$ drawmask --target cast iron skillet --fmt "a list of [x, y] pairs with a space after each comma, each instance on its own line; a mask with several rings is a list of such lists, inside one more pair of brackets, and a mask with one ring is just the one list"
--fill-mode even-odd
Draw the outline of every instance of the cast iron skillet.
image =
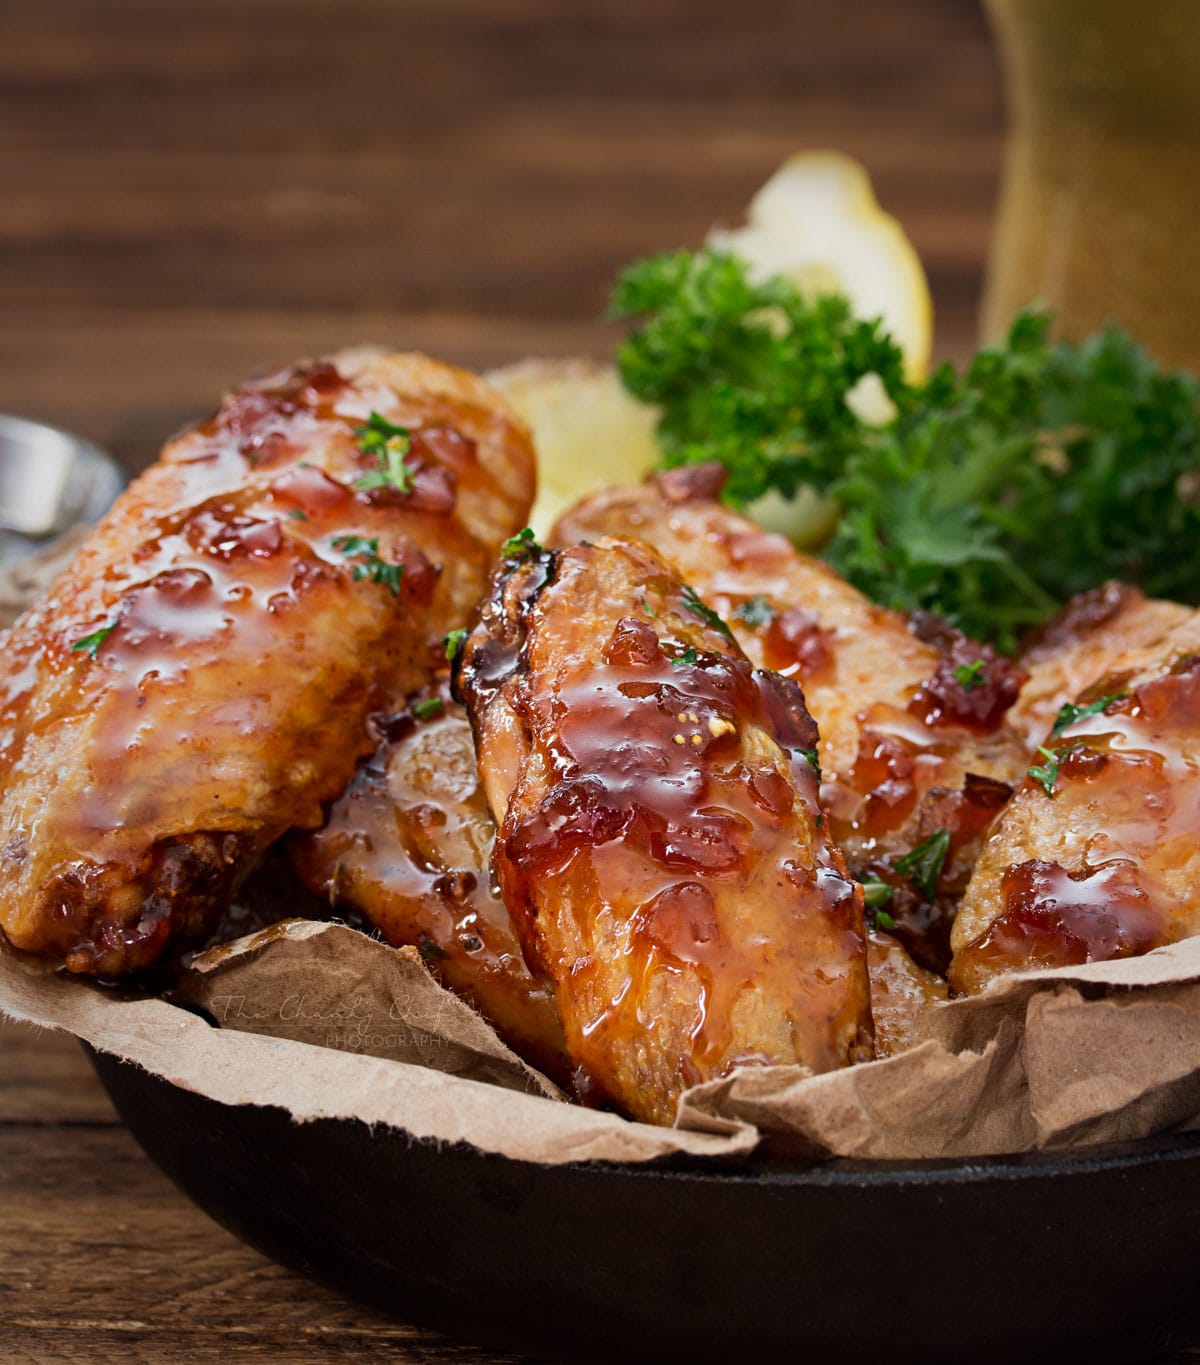
[[1200, 1267], [1200, 1133], [1064, 1155], [915, 1163], [838, 1162], [783, 1169], [763, 1163], [538, 1167], [458, 1146], [439, 1146], [346, 1119], [294, 1124], [281, 1109], [225, 1105], [190, 1093], [107, 1055], [91, 1055], [122, 1118], [153, 1160], [212, 1217], [267, 1255], [337, 1289], [423, 1324], [494, 1346], [605, 1359], [853, 1361], [1025, 1360], [1042, 1356], [1129, 1359], [1170, 1347], [1172, 1331], [1195, 1331], [1178, 1313], [1195, 1299]]

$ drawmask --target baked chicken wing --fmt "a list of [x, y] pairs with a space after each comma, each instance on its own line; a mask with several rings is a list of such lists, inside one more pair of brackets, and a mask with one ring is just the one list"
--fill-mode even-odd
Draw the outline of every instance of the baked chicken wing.
[[752, 667], [712, 613], [652, 550], [634, 543], [604, 542], [507, 562], [459, 659], [456, 687], [471, 715], [485, 790], [498, 826], [495, 871], [531, 965], [552, 982], [571, 1057], [594, 1094], [643, 1120], [670, 1123], [682, 1090], [744, 1063], [802, 1063], [817, 1073], [870, 1055], [871, 1037], [861, 898], [821, 820], [814, 764], [815, 729], [795, 683]]
[[947, 965], [949, 917], [894, 867], [924, 840], [946, 839], [936, 890], [951, 901], [962, 890], [983, 834], [1029, 762], [1025, 746], [1005, 721], [1023, 676], [1012, 664], [936, 622], [915, 623], [873, 604], [823, 563], [799, 553], [782, 537], [767, 532], [716, 501], [724, 476], [720, 465], [697, 465], [656, 476], [641, 485], [606, 489], [575, 506], [554, 527], [552, 542], [564, 546], [606, 535], [640, 537], [653, 544], [726, 622], [752, 662], [797, 680], [820, 731], [821, 798], [830, 818], [832, 835], [856, 876], [875, 875], [895, 884], [894, 916], [906, 941], [931, 967]]
[[1191, 608], [1175, 602], [1148, 598], [1135, 586], [1113, 582], [1075, 596], [1066, 607], [1038, 629], [1024, 645], [1019, 660], [1029, 675], [1010, 714], [1011, 723], [1022, 733], [1031, 751], [1046, 736], [1062, 706], [1078, 697], [1091, 684], [1108, 672], [1115, 660], [1124, 653], [1153, 645], [1190, 616]]
[[911, 1047], [919, 1040], [916, 1035], [917, 1022], [923, 1010], [929, 1005], [948, 999], [948, 988], [944, 978], [916, 964], [903, 945], [892, 935], [875, 928], [868, 932], [868, 966], [874, 1034], [875, 1055], [882, 1058], [894, 1055]]
[[998, 974], [1017, 969], [1061, 966], [1136, 955], [1200, 931], [1200, 839], [1200, 613], [1193, 613], [1156, 645], [1113, 659], [1112, 670], [1083, 693], [1044, 740], [1042, 755], [989, 836], [964, 896], [953, 934], [955, 955], [949, 978], [956, 991], [976, 991]]
[[5, 887], [0, 926], [13, 946], [81, 972], [111, 976], [146, 967], [168, 947], [199, 937], [264, 849], [291, 827], [314, 827], [371, 745], [364, 720], [383, 700], [416, 689], [431, 675], [431, 642], [465, 618], [484, 582], [507, 503], [532, 491], [533, 457], [526, 430], [479, 380], [422, 358], [362, 352], [257, 378], [229, 396], [214, 416], [176, 439], [117, 503], [40, 606], [4, 634], [0, 708], [0, 869]]
[[491, 878], [491, 854], [496, 829], [480, 784], [471, 725], [443, 682], [423, 691], [395, 714], [372, 719], [378, 747], [361, 765], [346, 791], [333, 803], [324, 827], [289, 839], [290, 855], [305, 884], [336, 910], [352, 910], [394, 946], [415, 945], [432, 972], [481, 1012], [516, 1051], [558, 1081], [568, 1080], [565, 1047], [550, 988], [530, 973], [508, 912]]

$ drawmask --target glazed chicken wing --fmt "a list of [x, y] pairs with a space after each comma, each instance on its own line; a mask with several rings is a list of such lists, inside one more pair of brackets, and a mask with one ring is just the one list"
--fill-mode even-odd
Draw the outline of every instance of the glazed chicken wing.
[[473, 737], [467, 716], [443, 684], [427, 689], [397, 713], [373, 721], [379, 744], [329, 811], [325, 825], [319, 831], [293, 836], [289, 843], [291, 858], [306, 885], [336, 909], [355, 911], [394, 946], [416, 945], [433, 974], [477, 1008], [515, 1050], [559, 1082], [569, 1078], [565, 1047], [550, 988], [531, 975], [505, 905], [491, 883], [490, 860], [496, 829], [480, 784]]
[[1126, 652], [1153, 645], [1190, 616], [1191, 608], [1174, 602], [1147, 598], [1136, 586], [1109, 583], [1074, 597], [1062, 611], [1038, 629], [1025, 645], [1019, 660], [1029, 675], [1010, 714], [1011, 723], [1022, 732], [1031, 750], [1046, 736], [1063, 704], [1076, 699], [1086, 688], [1109, 671], [1114, 661]]
[[954, 926], [951, 983], [959, 991], [976, 991], [998, 974], [1016, 969], [1061, 966], [1131, 956], [1200, 932], [1200, 840], [1196, 839], [1200, 806], [1200, 613], [1193, 612], [1158, 644], [1113, 659], [1112, 670], [1078, 697], [1075, 718], [1044, 738], [1044, 756], [1016, 794], [983, 848]]
[[753, 667], [704, 606], [651, 549], [631, 543], [604, 542], [507, 563], [460, 658], [457, 687], [472, 717], [485, 789], [499, 827], [494, 858], [498, 879], [531, 964], [552, 982], [571, 1057], [597, 1094], [643, 1120], [670, 1123], [682, 1090], [744, 1063], [800, 1063], [820, 1072], [870, 1055], [870, 1021], [860, 894], [822, 826], [812, 757], [816, 731], [794, 683]]
[[798, 553], [784, 538], [767, 532], [716, 501], [724, 475], [719, 465], [698, 465], [654, 477], [642, 485], [608, 489], [584, 500], [560, 519], [551, 541], [564, 546], [606, 535], [640, 537], [653, 544], [728, 624], [751, 661], [799, 682], [819, 730], [823, 804], [831, 819], [831, 832], [855, 875], [876, 874], [892, 882], [910, 910], [899, 912], [906, 940], [931, 964], [944, 968], [948, 955], [948, 921], [939, 909], [921, 904], [893, 865], [917, 845], [944, 830], [949, 843], [937, 888], [951, 898], [962, 890], [984, 832], [1028, 763], [1026, 748], [1004, 720], [1021, 684], [1021, 672], [992, 652], [939, 625], [923, 637], [901, 614], [873, 605], [822, 562]]
[[262, 851], [290, 827], [314, 827], [371, 744], [363, 722], [381, 700], [419, 687], [431, 674], [431, 642], [465, 617], [483, 585], [508, 502], [532, 491], [533, 458], [526, 431], [480, 381], [422, 358], [362, 352], [261, 377], [229, 396], [213, 417], [176, 439], [113, 508], [43, 603], [6, 632], [0, 709], [0, 865], [6, 889], [0, 923], [12, 945], [80, 972], [113, 976], [150, 965], [168, 947], [200, 936]]
[[868, 959], [875, 1052], [877, 1057], [892, 1056], [915, 1045], [917, 1022], [922, 1011], [930, 1004], [948, 999], [948, 986], [942, 977], [918, 965], [895, 937], [876, 928], [868, 932]]

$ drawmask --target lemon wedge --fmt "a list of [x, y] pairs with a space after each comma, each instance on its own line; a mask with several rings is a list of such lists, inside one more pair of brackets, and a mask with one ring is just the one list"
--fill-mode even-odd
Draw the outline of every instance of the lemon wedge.
[[808, 151], [793, 155], [752, 198], [745, 225], [734, 229], [714, 228], [708, 244], [744, 258], [756, 280], [779, 274], [793, 282], [804, 295], [838, 292], [848, 297], [854, 317], [879, 319], [904, 352], [907, 378], [916, 383], [926, 375], [931, 350], [932, 308], [927, 280], [918, 255], [898, 222], [880, 208], [865, 169], [852, 158], [832, 151]]
[[[851, 158], [832, 152], [804, 152], [791, 157], [753, 198], [743, 228], [712, 230], [708, 243], [746, 259], [756, 279], [781, 273], [807, 294], [836, 291], [847, 296], [856, 317], [879, 318], [904, 351], [907, 376], [915, 381], [924, 374], [930, 354], [931, 308], [928, 285], [917, 254], [896, 221], [880, 209], [865, 170]], [[542, 536], [564, 510], [589, 492], [611, 484], [639, 481], [662, 460], [654, 435], [658, 410], [634, 399], [624, 390], [614, 367], [586, 361], [530, 359], [485, 376], [531, 427], [538, 455], [539, 489], [530, 524]], [[806, 488], [792, 501], [771, 493], [746, 508], [748, 515], [806, 548], [823, 542], [836, 523], [837, 507]], [[890, 415], [891, 404], [876, 377], [869, 375], [848, 399], [863, 422], [882, 424]]]
[[536, 534], [543, 537], [561, 513], [589, 492], [614, 484], [640, 482], [662, 459], [654, 434], [659, 409], [635, 400], [624, 390], [614, 367], [578, 359], [556, 360], [530, 359], [485, 375], [531, 428], [538, 459], [538, 493], [529, 522]]

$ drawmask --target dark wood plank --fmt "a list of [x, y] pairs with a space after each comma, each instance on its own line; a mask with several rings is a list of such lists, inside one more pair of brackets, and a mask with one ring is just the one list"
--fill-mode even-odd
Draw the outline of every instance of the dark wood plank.
[[115, 1125], [118, 1121], [112, 1106], [96, 1079], [77, 1040], [65, 1034], [36, 1029], [0, 1018], [0, 1125]]
[[126, 1132], [117, 1126], [34, 1129], [0, 1124], [0, 1162], [4, 1196], [0, 1201], [0, 1358], [73, 1361], [131, 1355], [133, 1359], [261, 1359], [305, 1361], [355, 1359], [405, 1362], [477, 1360], [479, 1353], [351, 1303], [272, 1264], [245, 1247], [187, 1203], [149, 1163]]

